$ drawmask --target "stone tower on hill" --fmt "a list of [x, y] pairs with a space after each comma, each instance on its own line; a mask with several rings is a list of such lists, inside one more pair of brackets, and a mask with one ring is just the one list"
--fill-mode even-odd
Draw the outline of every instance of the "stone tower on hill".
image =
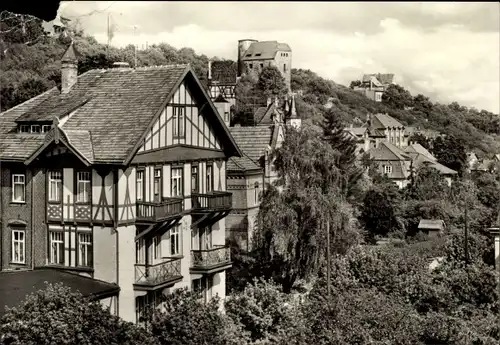
[[292, 57], [292, 51], [289, 45], [285, 43], [280, 43], [276, 41], [259, 41], [251, 39], [238, 40], [238, 76], [239, 78], [242, 74], [254, 72], [259, 73], [265, 66], [276, 66], [284, 78], [288, 91], [291, 92], [291, 79]]

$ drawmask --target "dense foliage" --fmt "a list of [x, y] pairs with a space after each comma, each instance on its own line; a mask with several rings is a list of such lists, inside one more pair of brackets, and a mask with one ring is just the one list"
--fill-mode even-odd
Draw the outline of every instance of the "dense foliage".
[[90, 301], [77, 292], [73, 292], [60, 284], [52, 285], [48, 284], [46, 289], [38, 291], [27, 297], [23, 304], [7, 311], [0, 321], [0, 344], [11, 345], [50, 345], [54, 344], [83, 345], [93, 344], [126, 345], [149, 345], [158, 344], [156, 340], [140, 328], [130, 323], [125, 322], [119, 318], [110, 314], [98, 301]]

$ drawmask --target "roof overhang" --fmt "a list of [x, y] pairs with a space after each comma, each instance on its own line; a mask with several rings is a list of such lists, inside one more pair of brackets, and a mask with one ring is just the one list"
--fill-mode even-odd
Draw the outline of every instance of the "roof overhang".
[[92, 164], [74, 147], [69, 142], [69, 140], [66, 140], [66, 136], [61, 128], [55, 126], [47, 133], [45, 142], [29, 157], [24, 161], [25, 165], [29, 165], [42, 153], [53, 143], [57, 144], [61, 143], [65, 145], [70, 151], [72, 153], [82, 161], [86, 166], [90, 166]]

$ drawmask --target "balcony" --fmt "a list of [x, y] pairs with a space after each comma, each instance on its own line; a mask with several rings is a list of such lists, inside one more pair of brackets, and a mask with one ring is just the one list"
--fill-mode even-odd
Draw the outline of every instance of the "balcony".
[[229, 246], [218, 245], [214, 245], [214, 247], [210, 249], [202, 250], [191, 250], [191, 264], [190, 273], [198, 273], [207, 274], [219, 272], [227, 269], [231, 267], [230, 250]]
[[165, 198], [160, 202], [153, 202], [137, 201], [137, 205], [136, 212], [137, 210], [136, 221], [144, 223], [154, 223], [163, 221], [168, 219], [182, 216], [184, 200], [181, 198]]
[[153, 290], [172, 285], [182, 280], [181, 269], [181, 258], [166, 258], [164, 262], [152, 265], [140, 264], [135, 264], [135, 280], [134, 287], [139, 290]]
[[192, 193], [192, 210], [196, 213], [214, 212], [223, 211], [227, 211], [231, 209], [232, 205], [232, 193], [226, 192], [216, 191], [204, 194], [196, 193]]

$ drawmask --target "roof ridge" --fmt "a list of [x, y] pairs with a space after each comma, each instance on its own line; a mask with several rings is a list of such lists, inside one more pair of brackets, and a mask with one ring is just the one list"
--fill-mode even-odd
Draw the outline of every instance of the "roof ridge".
[[43, 95], [53, 90], [53, 89], [57, 89], [57, 86], [55, 86], [51, 88], [34, 97], [31, 98], [17, 105], [2, 112], [0, 112], [0, 116], [1, 116], [6, 113], [17, 108], [21, 106], [26, 105], [31, 103]]

